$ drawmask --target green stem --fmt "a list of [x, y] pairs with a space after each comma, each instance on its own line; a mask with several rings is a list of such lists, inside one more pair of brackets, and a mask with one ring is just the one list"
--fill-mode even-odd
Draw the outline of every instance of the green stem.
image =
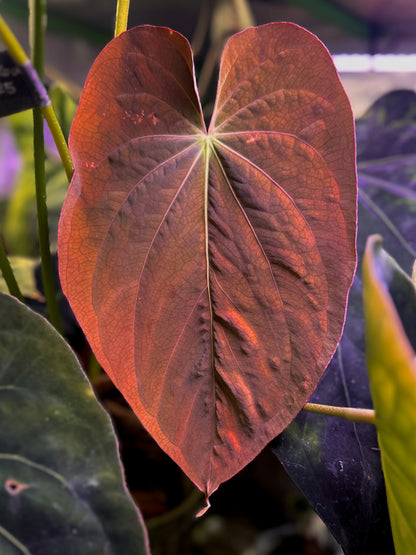
[[41, 107], [33, 109], [34, 137], [34, 162], [38, 227], [39, 248], [40, 252], [42, 277], [48, 313], [50, 321], [61, 335], [63, 331], [56, 294], [54, 279], [54, 274], [50, 246], [48, 218], [48, 214], [46, 200], [46, 180], [44, 159], [45, 153], [44, 146], [43, 123], [43, 116]]
[[0, 268], [9, 291], [11, 295], [15, 297], [19, 300], [24, 303], [24, 298], [21, 292], [15, 277], [2, 242], [0, 238]]
[[0, 38], [6, 47], [10, 55], [18, 65], [24, 64], [28, 59], [23, 49], [10, 29], [4, 19], [0, 16]]
[[[49, 319], [58, 332], [63, 332], [55, 288], [52, 260], [50, 249], [48, 217], [46, 198], [45, 151], [44, 145], [43, 122], [43, 115], [42, 108], [33, 108], [34, 134], [34, 162], [38, 227], [39, 243], [41, 262], [42, 277]], [[30, 28], [32, 44], [32, 63], [39, 77], [43, 82], [44, 72], [44, 48], [46, 17], [46, 0], [30, 0]]]
[[36, 70], [40, 80], [43, 81], [44, 77], [44, 57], [45, 43], [46, 21], [47, 14], [46, 11], [46, 0], [30, 0], [29, 4], [30, 8], [29, 21], [29, 29], [31, 45], [31, 58], [32, 64], [35, 69]]
[[72, 159], [63, 133], [51, 104], [50, 104], [42, 109], [43, 114], [50, 130], [59, 154], [69, 182], [71, 181], [74, 170]]
[[355, 422], [374, 424], [376, 423], [375, 416], [375, 411], [370, 409], [365, 409], [346, 407], [340, 407], [310, 403], [306, 403], [303, 409], [305, 411], [324, 415], [340, 417]]
[[116, 17], [115, 30], [115, 37], [116, 37], [127, 29], [129, 9], [130, 0], [118, 0], [117, 5]]
[[240, 29], [244, 29], [255, 25], [255, 20], [248, 0], [233, 0], [234, 10], [237, 16]]

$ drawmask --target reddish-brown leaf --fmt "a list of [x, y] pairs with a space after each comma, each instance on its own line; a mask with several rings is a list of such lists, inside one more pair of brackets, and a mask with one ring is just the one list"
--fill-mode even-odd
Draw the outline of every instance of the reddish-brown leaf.
[[71, 133], [70, 144], [76, 171], [62, 212], [59, 240], [61, 284], [99, 361], [155, 439], [207, 495], [254, 458], [263, 447], [286, 427], [310, 396], [334, 351], [342, 330], [347, 296], [355, 266], [356, 179], [354, 129], [349, 104], [326, 48], [310, 33], [292, 24], [272, 24], [248, 29], [229, 40], [222, 57], [217, 98], [211, 124], [206, 132], [195, 86], [192, 55], [186, 39], [169, 29], [146, 26], [132, 29], [112, 41], [99, 56], [90, 72]]

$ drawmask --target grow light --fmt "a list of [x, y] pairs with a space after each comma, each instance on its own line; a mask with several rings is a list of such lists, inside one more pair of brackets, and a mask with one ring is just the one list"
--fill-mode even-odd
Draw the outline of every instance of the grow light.
[[339, 72], [384, 72], [407, 73], [416, 72], [416, 54], [378, 54], [374, 55], [364, 54], [340, 54], [332, 56]]

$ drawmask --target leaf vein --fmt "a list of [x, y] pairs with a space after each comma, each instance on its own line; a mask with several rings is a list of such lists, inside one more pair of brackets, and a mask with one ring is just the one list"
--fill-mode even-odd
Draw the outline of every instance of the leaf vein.
[[[100, 245], [97, 249], [97, 264], [104, 247], [105, 242], [108, 235], [112, 227], [115, 222], [117, 217], [121, 210], [128, 200], [130, 196], [142, 182], [155, 172], [159, 170], [160, 168], [183, 155], [195, 145], [192, 144], [183, 150], [177, 153], [173, 156], [169, 158], [158, 164], [148, 172], [137, 182], [134, 185], [127, 193], [125, 197], [120, 204], [119, 209], [115, 211], [114, 215], [109, 224], [106, 230], [103, 234], [103, 238]], [[94, 273], [96, 273], [96, 269]]]
[[[183, 326], [182, 327], [174, 346], [171, 351], [166, 367], [163, 373], [164, 378], [163, 379], [165, 382], [170, 365], [175, 353], [178, 346], [185, 332], [185, 330], [194, 312], [197, 307], [200, 300], [203, 295], [207, 290], [207, 287], [204, 287], [198, 296]], [[162, 385], [161, 390], [163, 390], [163, 383]]]
[[334, 111], [335, 109], [330, 101], [318, 95], [312, 91], [305, 89], [292, 89], [280, 88], [258, 97], [243, 106], [236, 111], [229, 115], [219, 126], [215, 127], [213, 131], [215, 134], [228, 122], [236, 117], [240, 113], [256, 105], [261, 101], [266, 101], [274, 96], [275, 96], [285, 92], [290, 93], [294, 93], [299, 96], [302, 92], [303, 93], [314, 99], [317, 99], [321, 101], [324, 101], [328, 104], [330, 104]]
[[30, 460], [25, 457], [19, 455], [4, 453], [0, 453], [0, 459], [16, 461], [26, 465], [34, 468], [52, 477], [69, 489], [71, 489], [68, 482], [62, 475], [51, 469], [43, 465]]
[[11, 544], [18, 549], [24, 555], [31, 555], [31, 552], [13, 535], [0, 525], [0, 534]]
[[200, 151], [191, 165], [185, 177], [175, 193], [169, 205], [163, 214], [161, 219], [153, 235], [152, 239], [149, 244], [149, 246], [142, 264], [140, 273], [138, 279], [136, 293], [136, 306], [139, 293], [143, 271], [146, 265], [148, 258], [157, 236], [159, 234], [161, 227], [166, 219], [168, 214], [188, 179], [201, 155]]
[[[271, 61], [268, 59], [256, 65], [254, 65], [252, 70], [246, 75], [244, 79], [239, 79], [235, 87], [231, 90], [229, 95], [227, 96], [219, 107], [215, 105], [212, 119], [211, 123], [214, 124], [214, 114], [215, 116], [222, 111], [223, 111], [224, 107], [228, 102], [231, 98], [235, 97], [237, 91], [243, 87], [246, 83], [250, 83], [250, 79], [255, 73], [269, 62]], [[225, 83], [232, 69], [236, 64], [237, 56], [233, 61], [232, 65], [223, 79], [222, 82]], [[278, 53], [275, 54], [278, 55]], [[222, 83], [221, 87], [222, 88]]]
[[[228, 187], [235, 201], [248, 225], [251, 232], [255, 240], [259, 247], [261, 253], [265, 261], [268, 266], [273, 283], [280, 300], [282, 302], [275, 278], [272, 269], [269, 259], [266, 254], [261, 243], [259, 238], [248, 217], [240, 202], [237, 197], [223, 166], [214, 148], [214, 154]], [[230, 150], [242, 158], [246, 159], [222, 143], [219, 144]]]

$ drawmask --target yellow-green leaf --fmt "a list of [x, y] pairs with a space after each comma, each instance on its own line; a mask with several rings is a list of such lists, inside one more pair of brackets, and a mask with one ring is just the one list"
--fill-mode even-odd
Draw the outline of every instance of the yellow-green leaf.
[[383, 469], [385, 477], [389, 510], [396, 551], [396, 555], [408, 555], [416, 552], [416, 369], [414, 345], [415, 341], [416, 317], [416, 286], [397, 264], [382, 248], [381, 236], [373, 235], [368, 239], [363, 265], [363, 289], [366, 324], [366, 354], [372, 395], [376, 412], [376, 419]]

